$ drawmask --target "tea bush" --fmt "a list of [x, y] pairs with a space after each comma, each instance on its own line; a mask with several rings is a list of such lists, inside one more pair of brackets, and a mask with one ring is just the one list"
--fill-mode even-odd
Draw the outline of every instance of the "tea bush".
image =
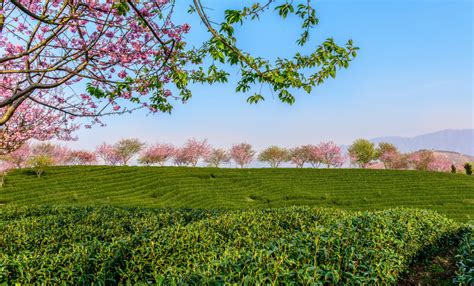
[[105, 285], [116, 284], [192, 284], [217, 285], [231, 283], [251, 285], [260, 284], [351, 284], [378, 285], [395, 284], [399, 276], [422, 251], [456, 239], [465, 231], [464, 226], [436, 213], [422, 210], [399, 209], [371, 212], [349, 212], [332, 209], [301, 207], [256, 210], [188, 210], [124, 208], [106, 207], [40, 207], [18, 208], [6, 206], [0, 210], [0, 283], [45, 284]]
[[456, 256], [457, 260], [458, 271], [457, 272], [457, 276], [454, 282], [458, 285], [474, 285], [474, 239], [473, 230], [469, 231], [471, 232], [466, 233], [463, 237], [460, 244], [459, 251], [458, 255]]

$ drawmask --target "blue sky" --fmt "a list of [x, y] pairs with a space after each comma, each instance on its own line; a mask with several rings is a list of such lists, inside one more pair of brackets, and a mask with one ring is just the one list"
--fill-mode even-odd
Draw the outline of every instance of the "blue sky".
[[[142, 113], [104, 118], [108, 126], [78, 131], [79, 141], [69, 143], [72, 147], [92, 149], [103, 141], [112, 143], [121, 138], [137, 137], [147, 142], [166, 142], [180, 145], [189, 137], [207, 138], [213, 146], [230, 147], [233, 143], [250, 142], [258, 149], [273, 144], [290, 147], [297, 145], [333, 140], [340, 144], [347, 144], [357, 138], [368, 138], [392, 135], [411, 136], [449, 128], [459, 129], [473, 128], [473, 3], [469, 1], [410, 1], [406, 0], [380, 1], [319, 0], [314, 3], [321, 22], [311, 36], [307, 51], [328, 37], [334, 37], [337, 43], [344, 44], [350, 37], [360, 49], [358, 56], [347, 70], [341, 70], [336, 79], [331, 79], [308, 95], [298, 91], [296, 103], [292, 106], [281, 103], [267, 90], [262, 90], [267, 100], [257, 105], [246, 104], [247, 95], [234, 93], [236, 77], [232, 76], [229, 83], [210, 86], [193, 86], [194, 97], [187, 103], [176, 105], [172, 115]], [[291, 20], [282, 21], [274, 15], [269, 15], [253, 25], [245, 25], [238, 29], [239, 47], [255, 54], [269, 58], [291, 56], [297, 48], [298, 22]], [[192, 26], [191, 34], [187, 37], [190, 43], [197, 43], [208, 38], [198, 20], [183, 13], [176, 20], [190, 22]], [[252, 1], [204, 0], [205, 5], [214, 9], [208, 13], [217, 17], [226, 8], [234, 8], [236, 4]]]

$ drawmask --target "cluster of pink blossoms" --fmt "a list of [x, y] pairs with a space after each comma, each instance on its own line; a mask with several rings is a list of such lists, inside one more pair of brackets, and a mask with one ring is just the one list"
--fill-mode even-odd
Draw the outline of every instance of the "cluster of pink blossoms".
[[[0, 152], [5, 153], [15, 150], [29, 139], [46, 140], [54, 138], [63, 139], [72, 139], [72, 133], [78, 128], [77, 119], [88, 116], [91, 120], [86, 127], [100, 122], [99, 117], [106, 114], [127, 112], [143, 107], [156, 112], [155, 106], [146, 103], [152, 81], [144, 80], [152, 77], [164, 86], [158, 92], [164, 97], [171, 96], [171, 91], [165, 87], [170, 81], [170, 61], [179, 61], [182, 55], [175, 47], [181, 46], [183, 35], [191, 29], [188, 24], [177, 25], [172, 22], [171, 14], [164, 14], [170, 1], [158, 0], [132, 1], [126, 13], [118, 0], [97, 1], [20, 0], [3, 2], [0, 11], [0, 74]], [[83, 90], [87, 86], [88, 94]]]

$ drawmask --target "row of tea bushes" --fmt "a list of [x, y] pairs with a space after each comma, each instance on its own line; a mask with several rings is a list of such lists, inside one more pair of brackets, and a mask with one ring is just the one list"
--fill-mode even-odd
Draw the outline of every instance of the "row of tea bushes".
[[441, 242], [454, 240], [465, 231], [464, 226], [433, 212], [420, 210], [399, 209], [371, 212], [348, 212], [330, 209], [302, 207], [262, 210], [219, 211], [197, 210], [181, 210], [98, 207], [43, 207], [24, 208], [5, 207], [0, 210], [0, 283], [45, 284], [105, 285], [114, 284], [221, 284], [226, 283], [251, 284], [349, 284], [394, 284], [402, 273], [421, 252], [434, 247], [439, 247]]
[[457, 276], [454, 282], [458, 285], [474, 285], [474, 234], [472, 230], [471, 230], [462, 237], [458, 252], [457, 259], [457, 265], [458, 267]]

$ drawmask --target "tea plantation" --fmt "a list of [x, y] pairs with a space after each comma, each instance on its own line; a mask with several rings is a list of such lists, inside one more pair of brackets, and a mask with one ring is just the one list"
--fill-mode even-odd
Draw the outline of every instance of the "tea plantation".
[[348, 212], [322, 208], [296, 207], [279, 209], [230, 211], [149, 209], [141, 208], [85, 207], [7, 207], [0, 209], [0, 283], [44, 284], [105, 285], [115, 284], [204, 285], [239, 284], [248, 285], [265, 284], [280, 285], [284, 284], [319, 285], [385, 285], [394, 284], [414, 259], [421, 254], [457, 243], [467, 229], [459, 223], [429, 211], [401, 209], [372, 212]]
[[472, 238], [472, 227], [464, 223], [474, 219], [474, 178], [465, 175], [427, 172], [378, 170], [335, 169], [232, 169], [158, 167], [118, 167], [90, 166], [86, 167], [56, 167], [48, 169], [40, 180], [28, 169], [10, 172], [0, 193], [0, 284], [145, 285], [220, 285], [224, 284], [263, 285], [388, 285], [402, 283], [417, 269], [414, 265], [448, 249], [458, 254], [456, 263], [452, 254], [451, 270], [445, 281], [466, 285], [474, 283], [474, 252]]
[[47, 170], [43, 178], [37, 179], [34, 173], [28, 170], [17, 170], [8, 175], [5, 186], [0, 189], [0, 204], [21, 206], [32, 205], [96, 206], [105, 205], [132, 207], [199, 208], [212, 209], [270, 208], [303, 205], [326, 207], [335, 207], [348, 210], [372, 210], [399, 207], [418, 208], [434, 210], [460, 222], [466, 222], [474, 219], [474, 176], [432, 172], [382, 170], [336, 169], [233, 169], [158, 167], [122, 167], [91, 166], [87, 167], [56, 167]]

